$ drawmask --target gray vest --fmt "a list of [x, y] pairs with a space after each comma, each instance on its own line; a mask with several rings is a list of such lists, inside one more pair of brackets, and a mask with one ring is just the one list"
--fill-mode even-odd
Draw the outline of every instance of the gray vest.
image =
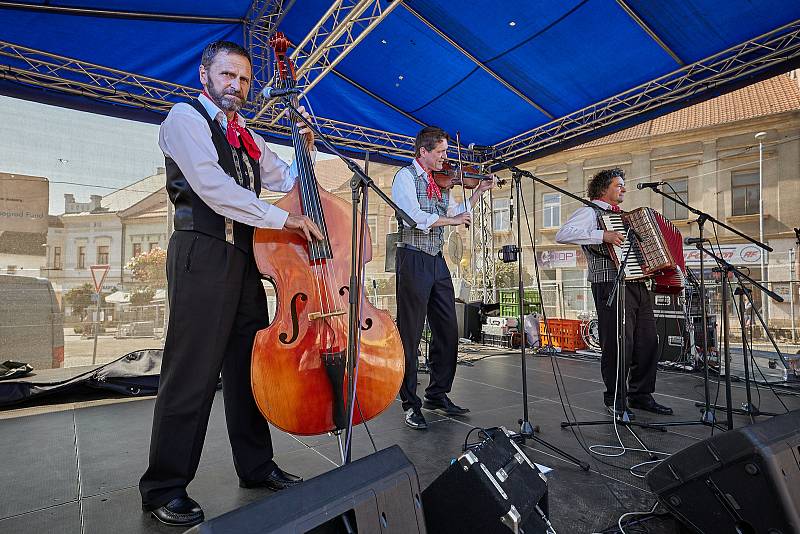
[[[400, 229], [400, 242], [413, 246], [433, 256], [442, 252], [444, 227], [440, 226], [423, 231], [413, 228], [408, 228], [401, 224]], [[395, 177], [406, 169], [413, 177], [420, 208], [427, 213], [436, 214], [442, 217], [446, 216], [449, 199], [448, 191], [442, 190], [442, 199], [440, 200], [434, 195], [429, 199], [427, 193], [427, 181], [417, 176], [416, 167], [412, 164], [398, 171]]]
[[[600, 282], [614, 282], [617, 272], [617, 266], [610, 256], [607, 248], [605, 244], [599, 245], [582, 245], [583, 251], [587, 259], [588, 273], [588, 281], [593, 283]], [[600, 217], [604, 213], [602, 210], [595, 208], [597, 219], [598, 228], [602, 228], [600, 221]]]

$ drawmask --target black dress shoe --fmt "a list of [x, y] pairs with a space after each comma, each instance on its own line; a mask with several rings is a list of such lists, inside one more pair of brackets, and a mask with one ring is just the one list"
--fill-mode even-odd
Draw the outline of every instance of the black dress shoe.
[[256, 488], [263, 487], [275, 491], [279, 491], [294, 486], [299, 485], [303, 480], [301, 477], [288, 473], [276, 466], [264, 479], [257, 481], [251, 482], [240, 480], [239, 485], [243, 488]]
[[405, 412], [404, 420], [406, 425], [414, 429], [423, 430], [427, 429], [427, 423], [425, 419], [420, 410], [420, 409], [411, 408]]
[[446, 396], [445, 396], [440, 399], [431, 399], [426, 397], [423, 403], [424, 408], [441, 412], [447, 415], [454, 416], [463, 415], [470, 412], [470, 409], [461, 407], [455, 404]]
[[189, 497], [178, 497], [164, 505], [151, 511], [152, 515], [164, 524], [175, 526], [189, 527], [200, 523], [204, 521], [204, 514], [202, 509], [199, 504]]
[[673, 412], [672, 408], [657, 403], [654, 399], [644, 400], [638, 400], [634, 398], [630, 398], [628, 404], [632, 408], [647, 411], [661, 415], [673, 415]]

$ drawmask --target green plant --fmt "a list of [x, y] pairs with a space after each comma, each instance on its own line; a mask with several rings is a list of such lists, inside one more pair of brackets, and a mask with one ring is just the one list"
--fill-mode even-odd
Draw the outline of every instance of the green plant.
[[93, 305], [92, 297], [95, 293], [92, 284], [86, 283], [71, 289], [64, 294], [64, 301], [71, 306], [74, 314], [78, 314], [81, 320], [84, 320], [88, 308]]
[[148, 287], [143, 287], [145, 288], [140, 288], [133, 291], [130, 297], [130, 304], [134, 306], [141, 306], [149, 304], [152, 300], [155, 294], [155, 289]]

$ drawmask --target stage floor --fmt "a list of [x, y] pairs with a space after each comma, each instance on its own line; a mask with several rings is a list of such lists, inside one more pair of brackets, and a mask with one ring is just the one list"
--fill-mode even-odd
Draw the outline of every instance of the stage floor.
[[[175, 533], [181, 530], [165, 526], [141, 511], [137, 482], [146, 465], [154, 398], [96, 400], [0, 411], [0, 453], [3, 483], [0, 492], [0, 533]], [[611, 425], [583, 427], [579, 434], [559, 427], [564, 417], [552, 366], [559, 367], [574, 414], [579, 420], [609, 419], [603, 410], [599, 363], [591, 359], [529, 356], [527, 364], [530, 421], [541, 428], [539, 437], [592, 464], [588, 473], [535, 444], [528, 444], [531, 459], [554, 469], [549, 475], [550, 519], [558, 533], [594, 533], [611, 527], [624, 512], [649, 510], [655, 502], [643, 479], [632, 474], [629, 468], [648, 459], [642, 452], [628, 452], [624, 456], [602, 458], [583, 451], [577, 437], [587, 445], [617, 445], [615, 430]], [[425, 410], [430, 429], [421, 432], [405, 427], [399, 400], [368, 426], [379, 449], [398, 443], [416, 467], [422, 489], [432, 482], [459, 453], [467, 432], [473, 427], [505, 426], [516, 431], [522, 413], [520, 360], [517, 353], [504, 353], [475, 346], [466, 356], [476, 361], [459, 366], [451, 398], [472, 411], [466, 418], [447, 418]], [[221, 392], [217, 392], [198, 474], [188, 489], [210, 519], [255, 500], [269, 498], [270, 491], [239, 489], [225, 429]], [[277, 464], [308, 479], [336, 467], [339, 457], [338, 446], [333, 436], [294, 437], [272, 429]], [[703, 388], [701, 375], [659, 371], [656, 400], [675, 409], [675, 416], [661, 417], [637, 410], [637, 420], [662, 422], [700, 419], [694, 402], [702, 398]], [[637, 430], [638, 435], [651, 450], [672, 453], [710, 435], [710, 427], [698, 425], [671, 428], [668, 432]], [[363, 426], [354, 433], [354, 457], [362, 457], [373, 451]], [[763, 411], [784, 411], [774, 395], [762, 387], [755, 399]], [[648, 532], [678, 532], [671, 519], [647, 522]], [[619, 427], [619, 435], [628, 447], [639, 446], [627, 430]], [[734, 384], [734, 407], [745, 398], [741, 384]], [[790, 409], [800, 408], [800, 399], [783, 395], [783, 400]], [[734, 416], [736, 427], [750, 423], [747, 417]], [[420, 374], [420, 393], [427, 383], [427, 375]], [[725, 413], [717, 411], [718, 421], [725, 423]], [[718, 400], [724, 402], [724, 389], [720, 388]], [[712, 398], [718, 387], [712, 382]]]

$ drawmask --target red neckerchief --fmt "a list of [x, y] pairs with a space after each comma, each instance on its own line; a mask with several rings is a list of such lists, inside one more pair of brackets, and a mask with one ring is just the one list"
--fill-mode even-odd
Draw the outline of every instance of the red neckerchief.
[[[233, 120], [227, 120], [226, 138], [230, 145], [235, 148], [239, 148], [241, 144], [249, 156], [255, 161], [259, 161], [261, 156], [261, 152], [249, 131], [245, 128], [238, 124], [237, 118], [235, 115]], [[202, 93], [213, 102], [209, 94], [204, 90]]]
[[610, 210], [613, 212], [621, 212], [621, 208], [617, 205], [610, 205]]
[[[426, 191], [428, 199], [432, 199], [435, 194], [438, 200], [442, 200], [442, 195], [441, 191], [439, 187], [434, 180], [432, 171], [426, 171], [428, 179], [427, 189]], [[418, 158], [416, 160], [422, 169], [425, 170]]]

